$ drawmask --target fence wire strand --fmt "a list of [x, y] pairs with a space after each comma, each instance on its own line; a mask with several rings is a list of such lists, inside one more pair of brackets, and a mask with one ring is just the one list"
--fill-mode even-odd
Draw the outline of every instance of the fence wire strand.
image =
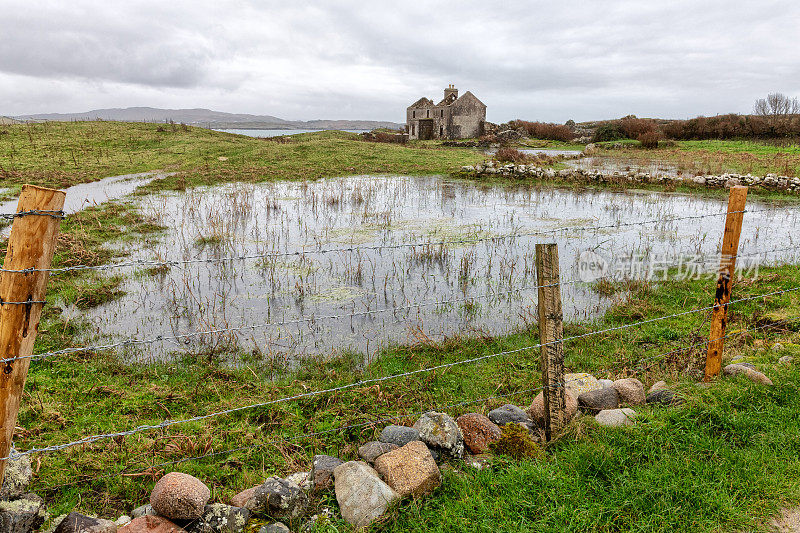
[[519, 232], [496, 236], [460, 239], [379, 245], [353, 246], [324, 249], [300, 250], [289, 252], [273, 252], [257, 254], [246, 254], [216, 258], [173, 260], [133, 260], [101, 265], [81, 265], [43, 269], [27, 269], [17, 270], [0, 268], [0, 272], [16, 273], [49, 272], [54, 274], [86, 270], [103, 270], [132, 267], [173, 267], [204, 263], [221, 263], [237, 261], [335, 253], [340, 253], [385, 250], [391, 250], [429, 246], [445, 246], [471, 244], [477, 244], [483, 242], [497, 242], [503, 240], [535, 236], [552, 235], [563, 232], [579, 232], [628, 227], [722, 216], [735, 213], [749, 213], [772, 210], [746, 210], [667, 218], [661, 218], [632, 222], [621, 222], [599, 226], [568, 227], [542, 231]]
[[[475, 357], [425, 368], [363, 380], [331, 388], [312, 391], [259, 403], [222, 410], [179, 420], [165, 420], [157, 424], [145, 425], [125, 431], [92, 435], [71, 442], [40, 448], [34, 448], [21, 452], [16, 452], [0, 460], [28, 455], [55, 452], [76, 446], [88, 444], [102, 440], [127, 436], [142, 432], [162, 429], [181, 424], [196, 422], [256, 408], [264, 407], [315, 396], [337, 392], [367, 385], [421, 374], [523, 352], [549, 345], [569, 342], [579, 339], [626, 329], [704, 311], [713, 310], [716, 304], [677, 313], [589, 332], [546, 343], [539, 343], [528, 346]], [[730, 301], [726, 306], [753, 300], [800, 290], [800, 286]]]

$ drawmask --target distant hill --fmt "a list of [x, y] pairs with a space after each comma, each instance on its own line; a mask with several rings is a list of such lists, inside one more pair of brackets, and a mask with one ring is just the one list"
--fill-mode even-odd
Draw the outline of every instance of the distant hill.
[[290, 121], [267, 115], [237, 114], [198, 108], [192, 109], [163, 109], [147, 107], [132, 107], [128, 108], [99, 109], [78, 113], [52, 113], [27, 115], [15, 117], [20, 120], [43, 121], [105, 120], [135, 122], [164, 122], [169, 121], [216, 129], [345, 129], [403, 128], [402, 124], [385, 121], [351, 120], [330, 120]]

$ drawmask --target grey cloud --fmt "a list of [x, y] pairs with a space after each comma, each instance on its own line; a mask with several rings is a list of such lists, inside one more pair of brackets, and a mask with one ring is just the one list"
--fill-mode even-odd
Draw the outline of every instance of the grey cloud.
[[489, 105], [489, 120], [501, 121], [517, 117], [548, 120], [605, 118], [627, 114], [678, 116], [749, 110], [752, 100], [772, 90], [800, 94], [800, 74], [794, 49], [800, 30], [800, 5], [784, 0], [749, 3], [677, 1], [663, 4], [626, 0], [572, 4], [518, 0], [496, 3], [474, 0], [403, 3], [381, 0], [371, 2], [241, 1], [106, 2], [102, 4], [78, 0], [68, 3], [42, 2], [34, 8], [19, 0], [6, 18], [0, 40], [0, 74], [22, 82], [19, 94], [7, 95], [9, 85], [0, 83], [0, 101], [14, 106], [0, 114], [65, 110], [45, 92], [23, 88], [44, 81], [70, 95], [64, 102], [83, 102], [82, 108], [137, 105], [180, 107], [213, 107], [228, 111], [272, 114], [286, 118], [401, 118], [406, 105], [421, 95], [438, 97], [445, 83], [471, 90]]

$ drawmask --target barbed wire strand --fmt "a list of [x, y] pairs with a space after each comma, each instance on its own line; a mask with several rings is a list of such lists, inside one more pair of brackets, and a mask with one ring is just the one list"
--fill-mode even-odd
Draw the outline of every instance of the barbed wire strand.
[[[272, 438], [257, 444], [247, 445], [164, 462], [142, 468], [126, 468], [116, 472], [77, 480], [67, 483], [43, 487], [41, 490], [50, 491], [110, 478], [124, 476], [133, 472], [152, 473], [163, 468], [187, 462], [225, 455], [226, 456], [243, 451], [259, 449], [281, 441], [293, 441], [320, 436], [347, 430], [361, 428], [398, 420], [403, 418], [416, 417], [432, 410], [442, 411], [495, 399], [504, 399], [529, 393], [542, 391], [548, 386], [542, 386], [503, 394], [498, 394], [478, 399], [464, 401], [444, 406], [437, 406], [421, 411], [410, 413], [400, 414], [355, 424], [342, 425], [331, 429], [277, 438]], [[800, 315], [773, 323], [730, 333], [717, 338], [696, 343], [654, 356], [641, 359], [639, 363], [663, 357], [679, 351], [689, 350], [697, 346], [767, 328], [776, 328], [787, 323], [800, 321]], [[580, 381], [582, 377], [570, 380], [565, 380], [565, 385], [572, 382]], [[620, 360], [613, 364], [620, 364]]]
[[0, 214], [0, 219], [11, 220], [27, 216], [48, 216], [55, 219], [64, 219], [65, 215], [63, 210], [37, 210], [27, 210], [14, 213], [6, 213]]
[[524, 285], [506, 291], [485, 293], [480, 295], [461, 297], [444, 300], [430, 300], [407, 305], [359, 311], [349, 313], [317, 316], [309, 315], [299, 318], [280, 321], [246, 325], [227, 328], [219, 328], [168, 336], [160, 335], [144, 339], [128, 339], [109, 344], [81, 347], [75, 347], [29, 355], [0, 359], [0, 363], [5, 363], [23, 359], [43, 359], [59, 355], [92, 351], [102, 351], [122, 347], [160, 342], [173, 341], [224, 333], [236, 332], [303, 323], [357, 317], [383, 313], [393, 313], [431, 306], [447, 305], [513, 294], [523, 290], [528, 291], [541, 288], [582, 283], [581, 279], [543, 285], [530, 286]]
[[[237, 452], [265, 447], [276, 442], [298, 440], [354, 429], [372, 426], [405, 418], [420, 416], [425, 413], [434, 410], [442, 411], [495, 399], [508, 398], [528, 393], [543, 391], [547, 386], [541, 386], [505, 394], [498, 394], [478, 399], [464, 401], [448, 405], [431, 407], [424, 410], [396, 415], [354, 424], [348, 424], [325, 430], [277, 438], [272, 438], [259, 443], [178, 459], [149, 466], [143, 471], [150, 471], [191, 461], [224, 455], [229, 455]], [[133, 469], [129, 468], [117, 472], [57, 485], [44, 487], [41, 490], [49, 491], [84, 483], [115, 477], [123, 476], [129, 473], [143, 470], [139, 468]], [[576, 379], [565, 381], [565, 385], [580, 380]]]
[[[177, 260], [135, 260], [99, 265], [81, 265], [44, 269], [27, 269], [17, 270], [0, 268], [0, 272], [17, 273], [43, 272], [58, 273], [86, 270], [102, 270], [131, 267], [146, 267], [155, 268], [171, 266], [182, 266], [201, 263], [216, 263], [237, 261], [334, 253], [388, 250], [426, 246], [442, 246], [466, 244], [475, 244], [483, 242], [494, 242], [507, 239], [555, 234], [561, 232], [590, 231], [643, 225], [722, 216], [735, 213], [760, 212], [743, 210], [737, 211], [668, 218], [662, 218], [626, 223], [620, 222], [602, 226], [567, 227], [544, 231], [520, 232], [496, 236], [436, 241], [431, 241], [385, 245], [353, 246], [327, 249], [305, 250], [299, 250], [291, 252], [273, 252], [258, 254], [247, 254], [217, 258]], [[772, 211], [767, 209], [760, 211]]]
[[[641, 325], [665, 320], [703, 311], [712, 310], [717, 306], [713, 305], [682, 312], [589, 332], [542, 344], [538, 343], [533, 345], [438, 365], [421, 369], [363, 380], [331, 388], [305, 392], [295, 395], [249, 405], [237, 407], [179, 420], [165, 420], [158, 424], [140, 426], [129, 430], [88, 436], [71, 442], [40, 448], [34, 448], [21, 452], [16, 452], [1, 460], [28, 455], [55, 452], [79, 445], [89, 444], [101, 440], [127, 436], [142, 432], [160, 429], [177, 425], [195, 422], [252, 409], [345, 390], [366, 385], [430, 372], [531, 350], [553, 344], [563, 343], [591, 336], [622, 330]], [[727, 306], [760, 298], [797, 291], [800, 287], [792, 288], [730, 301]]]

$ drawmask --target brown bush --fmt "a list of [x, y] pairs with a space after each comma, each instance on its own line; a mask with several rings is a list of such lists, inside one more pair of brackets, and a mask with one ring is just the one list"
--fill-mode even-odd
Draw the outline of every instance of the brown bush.
[[647, 119], [640, 119], [632, 115], [630, 115], [620, 120], [619, 124], [621, 132], [628, 138], [633, 139], [637, 139], [642, 135], [654, 132], [657, 130], [656, 124], [653, 120]]
[[654, 149], [658, 148], [658, 144], [660, 139], [660, 134], [654, 131], [650, 131], [642, 134], [638, 136], [638, 140], [642, 148], [649, 149]]
[[497, 161], [504, 162], [508, 162], [521, 163], [526, 162], [528, 158], [525, 154], [514, 148], [499, 148], [494, 155], [494, 157]]
[[550, 123], [532, 122], [520, 120], [513, 120], [507, 124], [512, 129], [516, 129], [523, 128], [529, 136], [539, 139], [554, 140], [568, 142], [574, 139], [575, 135], [571, 129], [565, 125]]
[[728, 114], [711, 117], [700, 116], [692, 119], [673, 121], [665, 125], [662, 129], [664, 135], [669, 138], [681, 140], [686, 140], [762, 138], [783, 138], [800, 136], [800, 116], [792, 116], [779, 123], [770, 122], [764, 117], [753, 115]]
[[407, 141], [407, 136], [400, 133], [393, 133], [381, 131], [374, 131], [372, 132], [365, 132], [361, 134], [363, 140], [370, 142], [389, 143], [394, 143], [405, 144]]

